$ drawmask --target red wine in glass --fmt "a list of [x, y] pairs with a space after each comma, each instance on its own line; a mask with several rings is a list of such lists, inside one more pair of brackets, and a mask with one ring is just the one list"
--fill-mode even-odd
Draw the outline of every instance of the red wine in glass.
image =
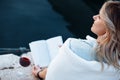
[[21, 66], [26, 67], [28, 67], [30, 64], [31, 63], [29, 58], [27, 57], [20, 57], [20, 58], [19, 62]]

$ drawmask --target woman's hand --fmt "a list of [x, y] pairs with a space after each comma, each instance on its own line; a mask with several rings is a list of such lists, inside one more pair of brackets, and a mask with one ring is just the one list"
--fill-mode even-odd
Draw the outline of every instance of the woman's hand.
[[[46, 72], [47, 72], [47, 68], [42, 68], [38, 66], [35, 66], [33, 67], [32, 72], [35, 76], [38, 77], [38, 76], [42, 78], [45, 78], [46, 75]], [[37, 75], [38, 72], [40, 73]], [[39, 71], [40, 71], [40, 72]]]

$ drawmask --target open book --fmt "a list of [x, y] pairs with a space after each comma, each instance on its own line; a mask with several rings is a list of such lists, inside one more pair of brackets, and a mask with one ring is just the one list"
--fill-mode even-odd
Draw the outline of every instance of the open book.
[[33, 60], [35, 64], [36, 65], [40, 65], [38, 66], [44, 67], [48, 66], [52, 59], [55, 58], [55, 57], [58, 53], [60, 47], [59, 46], [63, 44], [63, 41], [61, 36], [57, 36], [57, 37], [50, 38], [46, 40], [40, 40], [34, 41], [30, 43], [29, 44], [32, 56]]

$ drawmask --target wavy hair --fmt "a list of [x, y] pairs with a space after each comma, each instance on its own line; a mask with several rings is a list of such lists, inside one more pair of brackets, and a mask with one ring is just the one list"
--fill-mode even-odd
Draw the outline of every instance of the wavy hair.
[[103, 62], [108, 63], [106, 64], [111, 65], [115, 67], [115, 69], [116, 69], [120, 70], [120, 1], [108, 1], [104, 3], [101, 9], [102, 11], [103, 17], [107, 27], [109, 34], [105, 40], [102, 41], [104, 41], [103, 43], [105, 44], [99, 45], [98, 44], [97, 50], [97, 54], [96, 54], [98, 58], [98, 59], [102, 64], [102, 68], [103, 70], [104, 66]]

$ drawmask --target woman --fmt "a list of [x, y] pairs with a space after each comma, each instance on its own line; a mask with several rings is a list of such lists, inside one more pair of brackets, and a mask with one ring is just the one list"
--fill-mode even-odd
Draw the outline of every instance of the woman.
[[87, 39], [75, 39], [71, 38], [67, 39], [63, 45], [60, 49], [59, 53], [56, 57], [50, 64], [49, 66], [41, 71], [42, 70], [38, 67], [34, 67], [33, 72], [34, 75], [43, 78], [45, 78], [45, 80], [94, 80], [92, 79], [99, 80], [119, 80], [120, 78], [120, 72], [119, 74], [120, 68], [120, 35], [119, 37], [120, 31], [120, 1], [108, 1], [104, 3], [98, 15], [93, 16], [94, 22], [91, 28], [91, 31], [97, 35], [97, 39], [95, 39], [89, 36], [87, 36]]

